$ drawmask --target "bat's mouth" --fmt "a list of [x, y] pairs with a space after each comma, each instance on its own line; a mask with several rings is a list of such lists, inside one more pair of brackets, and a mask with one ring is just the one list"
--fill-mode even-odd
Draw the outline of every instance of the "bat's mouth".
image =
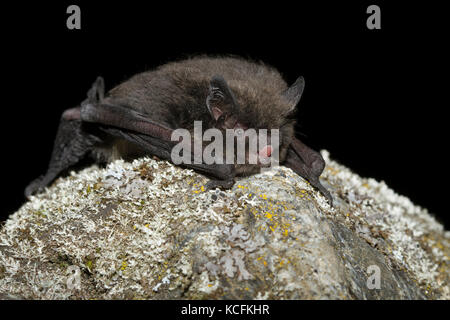
[[258, 156], [258, 165], [260, 165], [262, 167], [267, 167], [271, 165], [271, 157], [273, 150], [272, 146], [270, 145], [268, 145], [259, 151]]

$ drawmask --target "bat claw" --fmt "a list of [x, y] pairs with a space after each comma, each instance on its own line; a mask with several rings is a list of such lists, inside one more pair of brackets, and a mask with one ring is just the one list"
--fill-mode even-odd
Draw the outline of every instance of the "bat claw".
[[326, 190], [320, 192], [324, 195], [328, 202], [331, 207], [334, 207], [333, 202], [333, 198], [331, 194], [328, 190], [324, 189]]
[[32, 181], [26, 188], [24, 194], [27, 199], [31, 198], [29, 197], [31, 196], [40, 193], [44, 191], [45, 185], [43, 184], [44, 176], [40, 176], [40, 177]]
[[318, 181], [309, 181], [311, 185], [315, 187], [327, 200], [331, 207], [333, 207], [333, 198], [330, 192], [317, 180]]
[[218, 188], [226, 190], [231, 188], [234, 184], [234, 179], [230, 179], [228, 180], [211, 180], [206, 184], [205, 189], [208, 191], [213, 189]]

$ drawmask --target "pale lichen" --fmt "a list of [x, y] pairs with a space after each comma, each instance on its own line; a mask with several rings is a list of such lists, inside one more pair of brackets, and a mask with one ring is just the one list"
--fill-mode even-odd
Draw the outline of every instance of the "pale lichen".
[[[303, 179], [284, 166], [239, 180], [231, 191], [205, 190], [206, 178], [190, 170], [181, 169], [166, 162], [144, 158], [128, 163], [122, 160], [115, 161], [103, 169], [94, 166], [60, 179], [41, 195], [35, 196], [10, 217], [0, 232], [0, 293], [12, 297], [39, 299], [55, 299], [226, 298], [287, 299], [314, 298], [449, 298], [449, 234], [426, 210], [413, 205], [409, 199], [398, 195], [381, 182], [360, 177], [330, 159], [327, 152], [322, 152], [328, 164], [321, 180], [332, 192], [336, 206], [331, 208], [325, 198]], [[377, 264], [382, 270], [384, 288], [379, 291], [370, 291], [365, 284], [367, 266]], [[80, 268], [78, 289], [68, 285], [73, 274], [67, 272], [71, 265]]]

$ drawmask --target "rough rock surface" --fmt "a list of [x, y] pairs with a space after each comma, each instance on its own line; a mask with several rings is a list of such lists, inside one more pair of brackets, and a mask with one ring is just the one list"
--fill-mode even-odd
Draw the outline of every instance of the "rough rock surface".
[[[239, 180], [230, 191], [204, 191], [206, 178], [191, 171], [177, 168], [167, 163], [146, 158], [129, 163], [116, 161], [103, 170], [94, 166], [60, 179], [43, 194], [34, 197], [8, 219], [0, 231], [0, 298], [51, 299], [368, 299], [450, 299], [449, 278], [450, 235], [427, 211], [412, 204], [410, 200], [395, 193], [382, 182], [362, 178], [330, 159], [324, 150], [327, 167], [322, 177], [323, 182], [332, 192], [336, 205], [332, 209], [322, 196], [303, 179], [284, 167]], [[373, 268], [379, 270], [380, 288], [376, 288]]]

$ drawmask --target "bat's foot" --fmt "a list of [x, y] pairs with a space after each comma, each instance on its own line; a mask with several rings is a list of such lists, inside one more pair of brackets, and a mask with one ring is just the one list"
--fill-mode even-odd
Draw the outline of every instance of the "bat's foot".
[[309, 181], [312, 186], [319, 190], [322, 194], [327, 200], [331, 207], [333, 207], [333, 199], [330, 192], [317, 180], [318, 181]]
[[31, 182], [26, 188], [24, 194], [26, 198], [28, 198], [32, 195], [34, 195], [43, 192], [46, 186], [46, 185], [44, 182], [44, 176], [40, 176], [40, 177]]
[[205, 187], [207, 191], [217, 188], [223, 189], [226, 190], [232, 188], [235, 182], [234, 183], [234, 179], [231, 179], [227, 180], [211, 180], [207, 183]]

